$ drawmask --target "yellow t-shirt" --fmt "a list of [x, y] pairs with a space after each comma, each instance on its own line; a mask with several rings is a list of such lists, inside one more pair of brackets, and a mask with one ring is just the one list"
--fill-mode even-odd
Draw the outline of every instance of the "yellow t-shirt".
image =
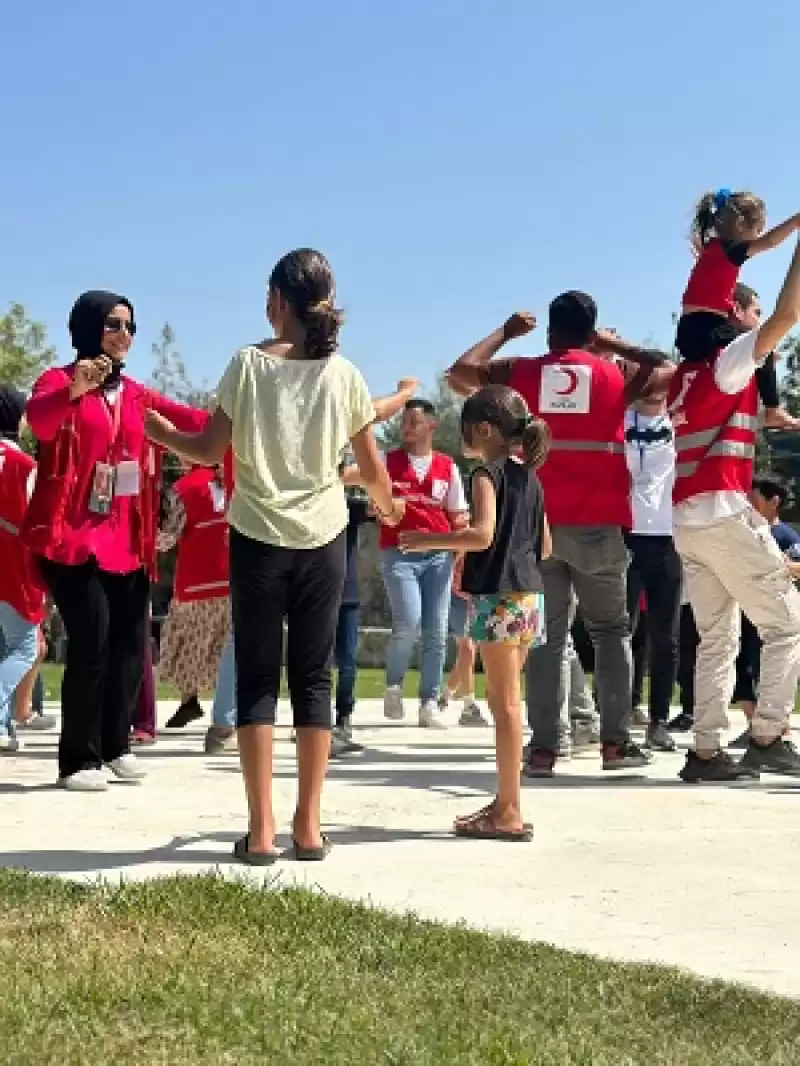
[[311, 549], [327, 545], [346, 528], [348, 517], [345, 495], [338, 471], [346, 442], [374, 420], [375, 410], [365, 381], [358, 368], [337, 354], [322, 360], [296, 360], [267, 354], [252, 345], [236, 351], [216, 391], [219, 405], [232, 422], [235, 486], [228, 514], [230, 525], [247, 537], [267, 544], [296, 549]]

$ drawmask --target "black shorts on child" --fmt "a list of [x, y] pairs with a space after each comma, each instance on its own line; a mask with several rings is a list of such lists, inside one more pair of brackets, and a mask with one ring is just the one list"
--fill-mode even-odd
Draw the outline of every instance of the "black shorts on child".
[[675, 345], [682, 358], [690, 362], [698, 362], [725, 348], [744, 331], [742, 327], [729, 320], [711, 312], [700, 311], [682, 315], [678, 323]]

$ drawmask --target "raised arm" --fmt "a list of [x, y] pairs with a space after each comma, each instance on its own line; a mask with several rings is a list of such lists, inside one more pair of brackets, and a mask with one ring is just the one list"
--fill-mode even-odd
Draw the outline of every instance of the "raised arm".
[[177, 429], [184, 433], [191, 434], [199, 433], [205, 429], [211, 420], [211, 415], [208, 411], [186, 405], [170, 399], [157, 392], [146, 390], [144, 404], [146, 410], [153, 410], [167, 420]]
[[492, 359], [508, 341], [521, 337], [531, 332], [536, 327], [536, 318], [528, 312], [516, 312], [503, 325], [463, 353], [446, 372], [445, 376], [450, 388], [459, 395], [467, 396], [490, 383], [491, 377], [489, 366]]
[[26, 406], [25, 418], [34, 436], [43, 441], [51, 441], [56, 435], [61, 427], [75, 411], [76, 407], [71, 392], [72, 381], [66, 371], [59, 369], [53, 369], [47, 371], [38, 379], [33, 388], [32, 394]]
[[406, 378], [399, 381], [395, 392], [374, 399], [375, 415], [375, 422], [384, 422], [389, 420], [402, 410], [406, 403], [415, 395], [419, 388], [419, 381], [414, 378]]
[[756, 343], [754, 347], [754, 360], [759, 363], [784, 340], [800, 321], [800, 239], [798, 241], [773, 313], [759, 328]]
[[646, 395], [666, 394], [671, 380], [677, 369], [665, 353], [654, 349], [645, 349], [625, 340], [613, 331], [597, 330], [591, 349], [599, 354], [619, 356], [623, 361], [622, 371], [626, 381], [625, 390], [625, 399], [627, 404], [632, 404]]
[[776, 248], [782, 244], [800, 229], [800, 214], [796, 214], [754, 240], [748, 242], [748, 258]]
[[145, 415], [145, 431], [148, 438], [170, 451], [198, 465], [213, 466], [220, 462], [231, 442], [232, 432], [232, 424], [230, 419], [219, 406], [210, 418], [206, 412], [202, 412], [206, 417], [206, 427], [199, 433], [181, 432], [162, 414], [156, 409], [148, 410]]

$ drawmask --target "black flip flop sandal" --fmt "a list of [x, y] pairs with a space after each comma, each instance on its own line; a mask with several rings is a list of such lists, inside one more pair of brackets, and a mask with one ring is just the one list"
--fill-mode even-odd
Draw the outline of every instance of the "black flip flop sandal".
[[531, 842], [534, 835], [532, 823], [524, 823], [519, 830], [508, 830], [495, 826], [491, 821], [491, 817], [484, 815], [480, 815], [471, 822], [454, 826], [454, 833], [457, 837], [476, 840], [490, 840], [512, 842]]
[[314, 862], [323, 861], [328, 855], [332, 848], [332, 844], [329, 838], [323, 835], [321, 846], [315, 847], [306, 847], [293, 840], [293, 844], [292, 853], [295, 861], [308, 862]]
[[280, 856], [280, 852], [249, 852], [249, 833], [235, 843], [233, 850], [234, 857], [239, 861], [252, 866], [269, 866], [275, 863]]

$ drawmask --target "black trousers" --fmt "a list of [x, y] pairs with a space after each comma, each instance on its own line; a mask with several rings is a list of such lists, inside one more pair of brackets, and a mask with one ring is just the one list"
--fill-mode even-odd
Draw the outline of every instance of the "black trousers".
[[681, 608], [679, 642], [679, 658], [677, 680], [680, 690], [682, 712], [693, 717], [695, 708], [695, 674], [697, 651], [700, 642], [691, 606], [684, 603]]
[[736, 682], [732, 702], [737, 703], [741, 701], [756, 702], [760, 677], [761, 653], [762, 642], [756, 629], [746, 616], [741, 614], [741, 627], [740, 650], [736, 662]]
[[649, 627], [648, 612], [638, 607], [638, 620], [636, 626], [632, 631], [631, 642], [631, 649], [633, 665], [632, 704], [635, 709], [642, 703], [645, 679], [649, 658]]
[[122, 576], [100, 570], [94, 560], [80, 565], [62, 565], [40, 558], [41, 572], [64, 624], [68, 642], [62, 689], [62, 724], [59, 748], [59, 775], [65, 777], [84, 769], [98, 768], [129, 751], [130, 727], [142, 680], [149, 582], [143, 569]]
[[288, 549], [265, 544], [247, 537], [230, 528], [231, 596], [237, 683], [237, 725], [275, 724], [283, 657], [283, 622], [287, 622], [287, 676], [295, 727], [332, 728], [331, 667], [346, 568], [345, 531], [324, 547], [313, 549]]
[[631, 631], [636, 632], [642, 592], [646, 595], [648, 618], [649, 671], [650, 677], [649, 702], [650, 721], [654, 723], [667, 721], [677, 669], [681, 589], [681, 562], [671, 537], [630, 535], [625, 539], [632, 556], [628, 572], [628, 607], [631, 618]]

